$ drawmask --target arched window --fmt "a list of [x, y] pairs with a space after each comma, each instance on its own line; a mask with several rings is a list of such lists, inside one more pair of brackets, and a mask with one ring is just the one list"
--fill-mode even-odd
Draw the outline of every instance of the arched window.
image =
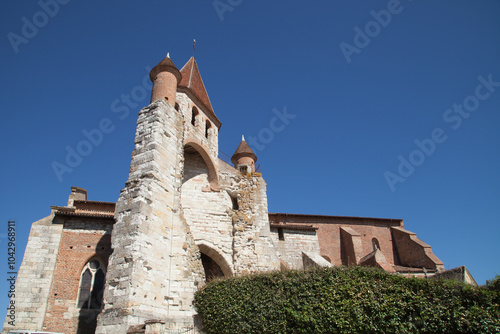
[[175, 103], [175, 110], [178, 111], [180, 110], [180, 107], [178, 103]]
[[205, 137], [208, 138], [209, 134], [209, 130], [211, 127], [211, 125], [210, 121], [207, 120], [206, 123], [205, 133]]
[[195, 125], [196, 117], [199, 113], [196, 107], [193, 107], [192, 110], [192, 114], [191, 123], [194, 127]]
[[91, 258], [87, 263], [83, 269], [81, 276], [78, 304], [78, 307], [84, 309], [100, 309], [103, 305], [103, 293], [105, 281], [105, 269], [101, 261], [96, 258]]
[[378, 250], [382, 249], [380, 247], [379, 241], [375, 238], [372, 239], [372, 243], [373, 249], [374, 251], [378, 249]]

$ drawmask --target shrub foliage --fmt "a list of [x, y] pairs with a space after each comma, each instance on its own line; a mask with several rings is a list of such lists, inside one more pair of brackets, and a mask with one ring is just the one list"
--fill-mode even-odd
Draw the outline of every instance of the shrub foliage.
[[500, 333], [500, 311], [498, 291], [490, 286], [478, 288], [455, 282], [403, 277], [386, 273], [378, 269], [337, 267], [316, 269], [311, 271], [286, 271], [216, 280], [204, 286], [195, 296], [195, 307], [202, 317], [206, 334], [283, 333], [301, 333], [305, 334], [320, 333]]

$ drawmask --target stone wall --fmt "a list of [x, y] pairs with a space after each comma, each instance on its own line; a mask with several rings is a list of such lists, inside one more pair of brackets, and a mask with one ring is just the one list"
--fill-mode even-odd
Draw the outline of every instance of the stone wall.
[[[197, 245], [204, 250], [210, 250], [211, 254], [218, 253], [220, 260], [214, 259], [223, 269], [227, 267], [231, 274], [244, 274], [252, 272], [278, 269], [279, 265], [276, 248], [270, 239], [266, 191], [265, 183], [259, 173], [244, 175], [219, 160], [220, 192], [214, 192], [204, 191], [208, 186], [207, 166], [201, 156], [196, 152], [185, 152], [184, 176], [181, 194], [183, 212]], [[233, 198], [238, 204], [238, 209], [233, 208]]]
[[184, 156], [184, 176], [181, 191], [181, 200], [184, 216], [189, 226], [194, 238], [195, 242], [198, 246], [203, 245], [219, 255], [222, 259], [218, 261], [214, 258], [220, 267], [228, 267], [231, 273], [234, 273], [233, 263], [232, 259], [233, 255], [232, 244], [232, 220], [231, 216], [232, 206], [232, 201], [227, 191], [222, 190], [217, 192], [203, 190], [209, 188], [208, 175], [208, 169], [200, 154], [196, 152], [186, 152]]
[[318, 238], [315, 230], [296, 230], [283, 228], [283, 240], [279, 240], [278, 232], [278, 228], [272, 228], [271, 231], [272, 240], [279, 250], [280, 257], [290, 269], [303, 269], [303, 252], [315, 254], [319, 254], [320, 252]]
[[[269, 225], [267, 207], [266, 185], [260, 174], [241, 175], [233, 168], [226, 165], [219, 171], [217, 128], [203, 112], [203, 108], [184, 93], [178, 93], [176, 97], [179, 106], [176, 110], [164, 101], [157, 101], [140, 111], [129, 177], [117, 203], [112, 243], [114, 251], [109, 262], [105, 295], [105, 308], [99, 317], [97, 333], [116, 333], [125, 331], [132, 325], [137, 325], [151, 319], [165, 319], [168, 327], [179, 328], [188, 323], [193, 323], [194, 310], [192, 300], [198, 284], [205, 279], [201, 261], [200, 250], [215, 261], [226, 275], [245, 273], [279, 268], [277, 251], [269, 237]], [[234, 210], [232, 196], [238, 199], [240, 209]], [[198, 114], [192, 124], [192, 108], [197, 107]]]
[[193, 322], [193, 313], [192, 300], [198, 283], [203, 280], [203, 270], [200, 259], [200, 255], [188, 226], [181, 212], [180, 197], [180, 189], [182, 184], [183, 134], [183, 115], [163, 101], [158, 101], [140, 111], [137, 126], [134, 151], [132, 157], [129, 178], [118, 200], [115, 214], [116, 222], [112, 238], [113, 253], [109, 262], [105, 294], [105, 308], [99, 317], [96, 333], [125, 333], [130, 325], [139, 324], [151, 319], [168, 319], [173, 326], [181, 326], [186, 322]]
[[439, 272], [432, 276], [432, 279], [443, 279], [452, 280], [460, 282], [469, 284], [474, 286], [478, 286], [477, 282], [475, 280], [471, 274], [465, 266], [462, 266]]
[[53, 224], [54, 216], [52, 215], [33, 223], [31, 228], [28, 241], [21, 266], [18, 273], [15, 290], [15, 296], [10, 300], [15, 302], [16, 307], [15, 322], [15, 327], [9, 325], [9, 317], [7, 317], [1, 334], [7, 333], [10, 329], [42, 330], [50, 292], [51, 285], [54, 275], [54, 271], [58, 257], [58, 252], [63, 228], [63, 224]]
[[267, 186], [260, 173], [243, 174], [239, 172], [235, 169], [220, 161], [222, 167], [220, 171], [221, 179], [221, 184], [227, 192], [237, 199], [238, 209], [232, 211], [233, 238], [232, 242], [233, 254], [233, 264], [236, 275], [267, 271], [278, 270], [280, 266], [278, 250], [271, 239], [268, 215], [267, 193], [266, 186]]
[[[192, 140], [199, 143], [205, 147], [207, 152], [213, 160], [213, 161], [217, 168], [218, 158], [218, 130], [216, 126], [212, 124], [208, 132], [208, 137], [206, 131], [206, 127], [207, 121], [210, 122], [209, 118], [205, 115], [203, 106], [192, 99], [183, 92], [178, 92], [176, 96], [177, 103], [180, 105], [180, 112], [182, 113], [184, 121], [184, 140]], [[192, 110], [194, 106], [197, 109], [199, 113], [195, 118], [193, 126], [192, 121]]]

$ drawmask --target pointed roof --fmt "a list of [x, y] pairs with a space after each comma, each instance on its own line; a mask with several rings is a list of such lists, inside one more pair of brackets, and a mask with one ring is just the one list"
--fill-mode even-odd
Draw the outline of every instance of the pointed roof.
[[255, 162], [257, 161], [257, 157], [252, 150], [245, 140], [243, 135], [242, 140], [239, 145], [232, 157], [231, 159], [231, 163], [236, 164], [238, 159], [241, 157], [246, 156], [251, 157], [254, 161]]
[[155, 80], [157, 74], [163, 71], [169, 71], [173, 73], [176, 77], [179, 84], [180, 80], [181, 82], [182, 76], [181, 74], [169, 56], [169, 53], [167, 53], [167, 56], [151, 70], [150, 75], [151, 82]]
[[215, 118], [218, 123], [219, 123], [218, 127], [220, 127], [220, 122], [217, 118], [213, 110], [209, 97], [207, 93], [196, 62], [195, 58], [191, 57], [188, 62], [184, 65], [180, 71], [182, 78], [181, 82], [179, 83], [179, 87], [184, 87], [188, 89], [205, 107]]

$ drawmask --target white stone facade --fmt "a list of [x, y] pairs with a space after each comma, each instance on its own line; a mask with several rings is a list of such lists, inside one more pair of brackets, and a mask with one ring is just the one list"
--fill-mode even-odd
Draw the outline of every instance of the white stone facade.
[[62, 224], [52, 224], [53, 216], [51, 215], [33, 223], [21, 267], [18, 273], [15, 288], [15, 295], [12, 299], [15, 303], [18, 310], [15, 314], [15, 326], [11, 326], [8, 311], [2, 333], [7, 333], [9, 329], [22, 328], [28, 330], [41, 330], [45, 317], [51, 285], [57, 258], [63, 228]]
[[[270, 239], [267, 206], [266, 185], [260, 174], [243, 175], [217, 158], [218, 151], [217, 130], [213, 124], [207, 132], [204, 126], [209, 121], [202, 108], [197, 107], [198, 114], [193, 125], [191, 121], [194, 103], [185, 93], [177, 93], [179, 111], [164, 101], [157, 101], [140, 111], [129, 177], [117, 203], [112, 241], [113, 251], [109, 261], [105, 294], [105, 308], [99, 317], [96, 334], [125, 333], [130, 326], [140, 324], [151, 319], [167, 319], [170, 328], [180, 328], [193, 323], [194, 309], [192, 305], [195, 291], [205, 280], [200, 254], [204, 253], [214, 260], [221, 268], [225, 275], [231, 275], [280, 269], [277, 250]], [[234, 197], [238, 203], [238, 209], [234, 209]]]
[[316, 231], [293, 230], [291, 229], [283, 228], [283, 240], [279, 240], [277, 229], [271, 229], [272, 240], [277, 247], [281, 256], [281, 260], [291, 269], [303, 269], [303, 252], [315, 254], [319, 254], [320, 252], [319, 243]]

